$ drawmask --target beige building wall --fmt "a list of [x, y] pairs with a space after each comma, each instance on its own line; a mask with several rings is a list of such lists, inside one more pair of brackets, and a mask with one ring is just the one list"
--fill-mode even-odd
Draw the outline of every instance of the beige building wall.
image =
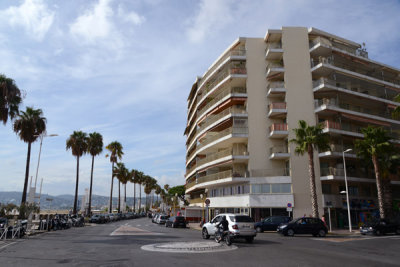
[[[287, 120], [289, 131], [289, 140], [295, 138], [293, 129], [298, 127], [298, 120], [304, 120], [310, 125], [316, 125], [316, 117], [314, 111], [314, 100], [312, 88], [312, 78], [310, 70], [310, 62], [308, 32], [307, 28], [287, 27], [282, 27], [282, 36], [283, 58], [285, 70], [285, 81], [287, 109]], [[310, 190], [309, 183], [308, 160], [307, 154], [300, 156], [294, 154], [295, 144], [290, 144], [290, 159], [292, 182], [292, 189], [294, 193], [294, 217], [300, 217], [306, 214], [312, 214]], [[321, 185], [319, 179], [320, 173], [318, 153], [315, 150], [314, 157], [316, 184], [320, 217], [323, 213]]]
[[266, 95], [267, 82], [266, 79], [266, 67], [265, 52], [266, 44], [263, 38], [248, 38], [246, 41], [246, 65], [248, 76], [246, 85], [247, 89], [248, 98], [247, 102], [248, 120], [249, 135], [248, 142], [249, 159], [248, 168], [250, 170], [259, 170], [279, 168], [283, 168], [283, 165], [273, 161], [269, 160], [269, 148], [272, 146], [271, 141], [268, 137], [268, 133], [270, 124], [267, 118], [267, 105], [268, 103]]

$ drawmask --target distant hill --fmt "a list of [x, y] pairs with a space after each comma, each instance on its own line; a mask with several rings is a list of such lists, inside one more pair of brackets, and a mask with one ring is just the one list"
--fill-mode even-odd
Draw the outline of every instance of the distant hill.
[[[73, 195], [64, 195], [54, 196], [46, 194], [42, 194], [40, 202], [40, 207], [42, 210], [49, 209], [58, 209], [63, 210], [68, 209], [72, 209], [73, 205], [74, 197]], [[4, 204], [11, 203], [19, 205], [21, 200], [22, 192], [8, 192], [2, 191], [4, 192], [0, 192], [0, 203]], [[109, 197], [97, 195], [92, 195], [92, 205], [95, 209], [99, 209], [102, 207], [107, 207], [109, 203]], [[132, 207], [133, 203], [133, 197], [127, 197], [127, 205]], [[78, 195], [78, 208], [80, 208], [80, 203], [82, 199], [82, 195]], [[113, 196], [113, 203], [117, 204], [118, 198]], [[145, 198], [142, 194], [142, 204], [146, 203], [145, 202]], [[154, 202], [157, 198], [154, 195]], [[47, 199], [52, 199], [52, 201], [45, 200]], [[137, 196], [137, 202], [139, 199]]]

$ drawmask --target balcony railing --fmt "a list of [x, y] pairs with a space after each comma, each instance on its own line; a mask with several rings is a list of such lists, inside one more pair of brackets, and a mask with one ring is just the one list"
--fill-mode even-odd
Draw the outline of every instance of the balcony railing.
[[320, 87], [318, 86], [324, 85], [328, 85], [342, 89], [363, 94], [393, 101], [397, 94], [396, 92], [383, 87], [379, 90], [375, 88], [364, 88], [361, 85], [361, 88], [358, 84], [354, 85], [350, 84], [352, 83], [336, 81], [324, 78], [320, 78], [320, 79], [313, 81], [313, 88]]
[[270, 132], [275, 131], [288, 131], [288, 124], [286, 123], [276, 123], [272, 124], [269, 128]]
[[346, 64], [337, 60], [336, 60], [334, 56], [329, 56], [331, 57], [319, 57], [318, 59], [312, 58], [311, 61], [311, 66], [312, 68], [316, 66], [321, 63], [327, 64], [336, 67], [340, 68], [363, 75], [379, 80], [383, 81], [397, 85], [400, 85], [400, 80], [391, 78], [385, 76], [383, 71], [379, 72], [380, 73], [370, 71], [362, 70], [361, 69], [356, 67], [349, 64]]
[[[347, 177], [366, 178], [371, 179], [375, 179], [374, 173], [372, 171], [370, 172], [365, 172], [360, 170], [350, 169], [346, 168], [346, 175]], [[321, 168], [321, 176], [344, 176], [344, 170], [343, 168], [339, 168], [329, 167], [327, 168]]]
[[189, 203], [192, 204], [201, 204], [205, 201], [203, 197], [203, 199], [201, 198], [192, 198], [194, 199], [189, 199]]
[[393, 119], [395, 120], [392, 116], [390, 112], [385, 112], [373, 110], [363, 107], [351, 105], [347, 103], [337, 103], [339, 102], [337, 99], [333, 98], [329, 99], [325, 98], [321, 99], [315, 99], [315, 108], [318, 108], [323, 105], [339, 108], [347, 110], [365, 114], [372, 115], [388, 119]]
[[200, 84], [199, 83], [199, 88], [202, 87], [202, 86], [213, 73], [215, 69], [217, 69], [221, 64], [223, 62], [229, 57], [234, 56], [245, 56], [246, 54], [246, 50], [244, 49], [239, 49], [235, 50], [232, 50], [230, 51], [224, 56], [220, 59], [208, 70], [206, 75], [202, 78]]
[[281, 176], [290, 176], [290, 170], [289, 168], [285, 168], [281, 169], [277, 168], [279, 169], [260, 169], [250, 170], [251, 177], [264, 177]]
[[284, 82], [270, 82], [267, 87], [267, 91], [272, 88], [285, 88]]
[[334, 152], [338, 152], [342, 153], [344, 151], [348, 149], [352, 149], [352, 152], [348, 154], [356, 154], [355, 149], [353, 144], [343, 144], [330, 143], [329, 146], [330, 150], [326, 149], [328, 150], [320, 151], [321, 152], [327, 152], [329, 151]]
[[212, 81], [208, 81], [205, 85], [205, 87], [202, 92], [205, 94], [211, 90], [227, 77], [230, 75], [235, 74], [247, 74], [247, 71], [244, 64], [234, 64], [232, 63], [225, 67], [224, 68]]
[[215, 135], [208, 137], [206, 137], [204, 141], [199, 144], [197, 149], [199, 150], [201, 148], [225, 136], [232, 134], [232, 135], [237, 134], [248, 134], [248, 128], [246, 127], [232, 127], [222, 131]]
[[193, 166], [188, 169], [187, 170], [186, 174], [188, 174], [195, 170], [197, 166], [195, 163]]
[[338, 49], [342, 50], [354, 55], [363, 57], [368, 58], [368, 53], [365, 49], [361, 48], [352, 48], [345, 45], [334, 42], [332, 42], [325, 38], [321, 37], [317, 37], [312, 41], [310, 43], [310, 49], [319, 43], [320, 43], [323, 45], [330, 47], [334, 47]]
[[199, 129], [198, 131], [199, 133], [201, 132], [210, 125], [214, 123], [220, 119], [230, 114], [234, 115], [237, 114], [247, 114], [245, 107], [240, 107], [242, 108], [236, 107], [231, 107], [215, 115], [208, 116], [205, 122]]
[[270, 49], [282, 49], [282, 43], [280, 42], [275, 42], [273, 43], [267, 43], [267, 45], [265, 51], [266, 52]]
[[199, 184], [212, 181], [216, 181], [222, 179], [233, 177], [245, 177], [245, 174], [240, 172], [234, 172], [231, 170], [227, 170], [229, 171], [225, 171], [197, 178], [197, 183]]
[[185, 187], [186, 187], [186, 190], [194, 186], [195, 184], [196, 186], [196, 181], [192, 181], [194, 182], [187, 183]]
[[268, 71], [269, 69], [274, 68], [284, 68], [283, 62], [276, 62], [272, 61], [268, 63], [266, 69], [268, 73]]
[[198, 117], [200, 118], [207, 110], [225, 97], [230, 94], [236, 94], [234, 93], [241, 94], [246, 94], [246, 88], [240, 87], [232, 87], [234, 88], [228, 87], [219, 93], [215, 98], [211, 100], [200, 110], [199, 109]]
[[207, 163], [229, 156], [245, 156], [249, 155], [247, 150], [245, 149], [240, 149], [237, 151], [235, 151], [231, 149], [227, 149], [222, 151], [208, 155], [204, 158], [197, 161], [197, 165], [200, 166]]
[[286, 103], [284, 102], [277, 102], [273, 103], [270, 103], [268, 106], [268, 112], [269, 112], [274, 109], [278, 109], [283, 110], [281, 109], [286, 109]]
[[270, 155], [277, 153], [289, 153], [288, 151], [288, 147], [286, 146], [272, 146], [274, 147], [270, 147]]

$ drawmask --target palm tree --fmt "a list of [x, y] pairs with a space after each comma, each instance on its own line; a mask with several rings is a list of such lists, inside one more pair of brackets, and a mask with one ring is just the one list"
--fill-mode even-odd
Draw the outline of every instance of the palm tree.
[[24, 205], [26, 201], [26, 197], [28, 182], [31, 148], [31, 144], [36, 141], [41, 134], [45, 134], [46, 130], [46, 123], [47, 121], [45, 117], [43, 117], [43, 113], [41, 109], [34, 109], [31, 107], [27, 107], [25, 112], [21, 110], [21, 114], [18, 114], [13, 126], [13, 129], [20, 138], [24, 142], [28, 143], [27, 159], [26, 166], [24, 187], [22, 195], [21, 205]]
[[0, 74], [0, 120], [6, 125], [8, 118], [13, 119], [18, 115], [19, 111], [19, 106], [22, 102], [21, 91], [17, 86], [12, 78], [8, 78], [4, 75]]
[[94, 160], [95, 156], [99, 155], [102, 152], [103, 148], [103, 139], [102, 135], [96, 132], [94, 132], [89, 134], [89, 137], [87, 141], [88, 147], [88, 151], [92, 157], [91, 174], [90, 185], [89, 198], [89, 202], [88, 213], [90, 216], [91, 212], [91, 208], [92, 188], [93, 178]]
[[382, 219], [386, 217], [386, 214], [384, 206], [383, 194], [382, 181], [381, 177], [382, 173], [380, 163], [379, 164], [380, 159], [385, 158], [390, 152], [391, 154], [392, 147], [389, 141], [391, 139], [387, 136], [387, 132], [381, 127], [375, 127], [369, 126], [366, 128], [360, 129], [364, 136], [364, 139], [360, 140], [356, 140], [355, 145], [357, 151], [357, 155], [364, 159], [369, 160], [371, 159], [374, 167], [376, 182], [380, 216]]
[[66, 150], [72, 149], [72, 154], [77, 157], [76, 179], [75, 196], [74, 201], [73, 214], [77, 214], [77, 205], [78, 195], [79, 173], [79, 159], [83, 154], [87, 153], [88, 145], [88, 139], [87, 134], [81, 131], [74, 131], [67, 140], [66, 143]]
[[167, 193], [168, 192], [170, 188], [171, 187], [167, 184], [164, 185], [164, 189]]
[[295, 132], [296, 138], [289, 141], [297, 145], [295, 151], [296, 155], [304, 155], [307, 151], [308, 155], [309, 171], [312, 212], [313, 217], [319, 218], [319, 215], [317, 197], [315, 180], [314, 157], [314, 150], [322, 150], [329, 149], [328, 141], [329, 143], [328, 135], [322, 132], [324, 127], [320, 124], [314, 126], [310, 126], [303, 120], [299, 120], [299, 128], [292, 130]]
[[[114, 173], [115, 173], [117, 178], [119, 181], [120, 184], [121, 182], [124, 186], [124, 202], [126, 205], [126, 185], [129, 180], [129, 175], [130, 175], [128, 170], [125, 166], [124, 163], [117, 163], [117, 165], [114, 169]], [[120, 211], [120, 204], [119, 206], [119, 213]], [[119, 198], [119, 204], [120, 202], [120, 196]]]
[[[110, 151], [111, 155], [110, 156], [110, 162], [112, 162], [112, 171], [111, 188], [110, 195], [109, 212], [112, 213], [112, 200], [113, 188], [113, 184], [114, 172], [113, 174], [114, 168], [114, 163], [116, 163], [118, 159], [121, 159], [123, 154], [124, 154], [122, 151], [123, 147], [122, 146], [119, 142], [115, 141], [112, 142], [106, 146], [106, 149]], [[105, 156], [108, 157], [108, 154]]]
[[159, 200], [159, 196], [161, 192], [161, 187], [157, 184], [155, 188], [155, 193], [157, 196], [157, 203]]
[[134, 169], [132, 169], [130, 173], [131, 173], [131, 181], [134, 185], [134, 197], [133, 201], [134, 212], [136, 212], [136, 184], [140, 183], [139, 182], [137, 172], [138, 174], [138, 171]]
[[136, 173], [137, 178], [137, 182], [139, 185], [139, 213], [141, 210], [141, 186], [144, 182], [144, 176], [143, 172], [139, 171], [137, 172]]

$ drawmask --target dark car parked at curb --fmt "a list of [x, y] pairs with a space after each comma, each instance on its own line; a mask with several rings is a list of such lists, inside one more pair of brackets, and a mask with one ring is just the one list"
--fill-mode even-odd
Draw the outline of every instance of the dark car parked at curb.
[[105, 218], [100, 214], [95, 214], [90, 218], [89, 222], [92, 223], [105, 223]]
[[276, 231], [279, 225], [284, 224], [282, 223], [287, 223], [290, 221], [290, 217], [284, 216], [270, 216], [259, 222], [255, 223], [254, 227], [258, 233], [265, 231]]
[[294, 219], [294, 220], [288, 223], [280, 225], [277, 230], [277, 232], [282, 234], [286, 236], [293, 236], [296, 234], [312, 234], [313, 236], [317, 236], [324, 237], [328, 231], [328, 230], [325, 224], [321, 219], [317, 218], [308, 217], [304, 217], [302, 218]]
[[390, 219], [377, 219], [367, 223], [361, 227], [360, 228], [360, 233], [363, 235], [369, 234], [380, 235], [388, 233], [391, 233], [400, 234], [400, 222], [396, 220]]
[[165, 225], [167, 227], [173, 227], [171, 228], [181, 227], [186, 228], [186, 222], [184, 217], [182, 216], [174, 216], [169, 218], [166, 220]]

